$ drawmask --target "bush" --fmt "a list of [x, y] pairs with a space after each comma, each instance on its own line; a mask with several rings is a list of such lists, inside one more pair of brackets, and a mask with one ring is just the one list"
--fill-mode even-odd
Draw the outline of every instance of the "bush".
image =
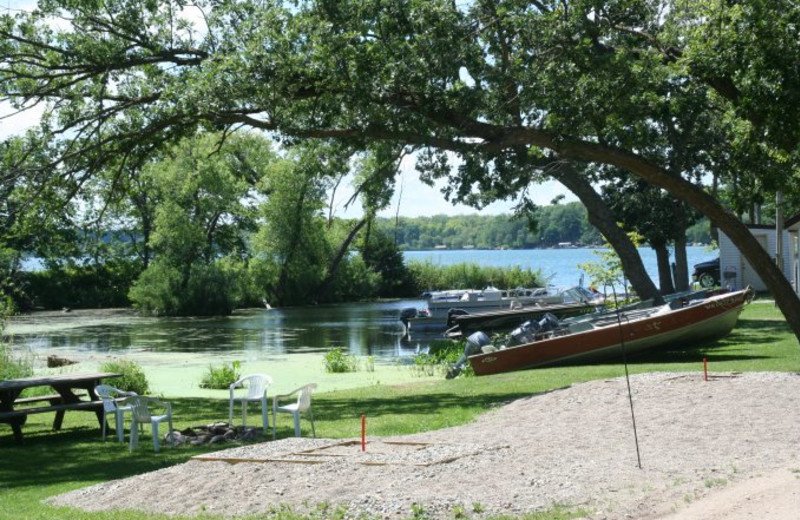
[[340, 348], [336, 347], [325, 354], [324, 359], [324, 365], [326, 372], [333, 373], [339, 373], [354, 372], [358, 370], [358, 361], [354, 358], [343, 352]]
[[49, 309], [70, 308], [92, 308], [125, 307], [129, 306], [128, 292], [138, 273], [138, 263], [131, 261], [113, 260], [101, 265], [92, 264], [84, 265], [69, 264], [64, 266], [54, 266], [47, 270], [24, 273], [28, 295], [36, 305]]
[[129, 298], [137, 309], [144, 314], [161, 315], [177, 315], [181, 305], [180, 287], [182, 278], [179, 270], [157, 261], [151, 264], [139, 277], [134, 283], [129, 293]]
[[[440, 340], [431, 342], [427, 353], [423, 353], [417, 354], [414, 358], [414, 363], [412, 370], [417, 374], [421, 376], [432, 376], [438, 373], [446, 374], [450, 369], [462, 356], [465, 348], [465, 341]], [[469, 375], [473, 375], [471, 365], [466, 364], [460, 374]]]
[[224, 364], [220, 367], [216, 368], [210, 365], [208, 371], [203, 377], [199, 385], [201, 388], [214, 389], [228, 389], [230, 385], [240, 378], [240, 361], [234, 361], [229, 364]]
[[101, 371], [119, 373], [123, 376], [114, 380], [113, 385], [121, 390], [134, 392], [140, 395], [145, 395], [149, 393], [149, 384], [145, 374], [141, 366], [134, 362], [129, 360], [115, 360], [104, 363], [100, 366]]
[[[23, 357], [16, 357], [12, 354], [9, 346], [0, 340], [0, 380], [13, 379], [33, 375], [33, 363], [31, 355]], [[6, 317], [13, 311], [14, 305], [11, 298], [0, 291], [0, 339], [4, 330]]]
[[370, 270], [378, 275], [376, 290], [376, 295], [383, 298], [411, 297], [416, 295], [415, 287], [410, 273], [404, 262], [404, 258], [391, 234], [374, 228], [368, 235], [369, 239], [361, 242], [361, 257]]
[[27, 356], [17, 357], [12, 354], [8, 345], [4, 343], [0, 343], [0, 380], [12, 379], [26, 377], [33, 375], [33, 369], [32, 356]]
[[161, 262], [156, 261], [146, 269], [132, 287], [129, 296], [135, 307], [144, 314], [173, 316], [202, 316], [229, 315], [233, 311], [236, 295], [240, 289], [229, 272], [214, 264], [213, 265], [192, 264], [187, 281], [179, 269]]
[[379, 296], [379, 287], [381, 283], [381, 275], [370, 269], [360, 257], [355, 256], [350, 258], [345, 258], [340, 264], [330, 292], [326, 301], [350, 301], [367, 299]]

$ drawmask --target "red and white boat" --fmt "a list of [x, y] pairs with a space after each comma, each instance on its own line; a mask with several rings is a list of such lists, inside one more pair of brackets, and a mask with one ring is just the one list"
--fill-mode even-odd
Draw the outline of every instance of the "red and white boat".
[[702, 300], [686, 302], [680, 300], [658, 307], [614, 313], [596, 318], [580, 318], [570, 323], [563, 323], [555, 330], [537, 335], [534, 341], [495, 350], [490, 346], [482, 348], [484, 352], [467, 357], [476, 375], [486, 375], [566, 362], [592, 362], [615, 357], [622, 359], [622, 346], [630, 354], [666, 346], [692, 346], [702, 341], [712, 341], [726, 336], [733, 328], [744, 305], [752, 300], [755, 292], [749, 287], [743, 290], [716, 295]]

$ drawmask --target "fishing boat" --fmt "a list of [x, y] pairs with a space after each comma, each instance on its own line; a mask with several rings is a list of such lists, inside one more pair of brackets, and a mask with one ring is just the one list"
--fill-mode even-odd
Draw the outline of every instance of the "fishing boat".
[[511, 341], [505, 348], [497, 349], [489, 345], [482, 345], [479, 353], [466, 356], [476, 375], [487, 375], [560, 363], [589, 363], [611, 358], [622, 358], [623, 353], [631, 354], [668, 346], [692, 346], [724, 337], [732, 330], [744, 305], [752, 300], [755, 291], [749, 287], [743, 290], [711, 296], [705, 299], [687, 301], [680, 298], [663, 305], [608, 314], [591, 319], [583, 317], [565, 325], [553, 318], [529, 330], [511, 334]]
[[570, 303], [528, 306], [514, 309], [504, 309], [477, 313], [453, 314], [450, 318], [445, 336], [452, 339], [466, 337], [475, 332], [482, 331], [486, 333], [509, 331], [529, 321], [542, 319], [546, 313], [550, 313], [560, 320], [597, 312], [597, 306], [587, 302]]
[[516, 309], [534, 306], [560, 305], [577, 302], [600, 304], [602, 296], [579, 286], [562, 289], [552, 287], [542, 288], [518, 288], [510, 290], [502, 290], [492, 287], [481, 290], [456, 290], [423, 292], [427, 307], [421, 309], [410, 307], [401, 310], [399, 318], [408, 333], [412, 330], [419, 331], [445, 330], [453, 316], [506, 309]]

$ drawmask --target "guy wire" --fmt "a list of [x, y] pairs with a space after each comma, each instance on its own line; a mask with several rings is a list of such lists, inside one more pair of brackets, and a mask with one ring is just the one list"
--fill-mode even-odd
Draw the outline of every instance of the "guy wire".
[[616, 307], [615, 309], [617, 318], [621, 350], [625, 369], [625, 375], [630, 408], [631, 413], [633, 430], [636, 449], [638, 468], [642, 470], [642, 467], [635, 415], [630, 382], [626, 351], [624, 337], [622, 330], [622, 326], [620, 310], [617, 298], [617, 294], [614, 286], [612, 282], [611, 286], [615, 301]]

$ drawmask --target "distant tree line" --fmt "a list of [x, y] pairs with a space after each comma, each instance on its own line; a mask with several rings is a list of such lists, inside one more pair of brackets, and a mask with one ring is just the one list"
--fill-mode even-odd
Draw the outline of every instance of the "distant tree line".
[[[601, 245], [606, 241], [596, 228], [589, 223], [585, 207], [579, 201], [563, 204], [555, 204], [537, 208], [532, 228], [527, 219], [515, 218], [511, 215], [476, 215], [416, 217], [382, 218], [377, 219], [377, 225], [387, 235], [394, 236], [398, 247], [402, 250], [427, 250], [443, 247], [449, 249], [522, 249], [555, 247], [564, 243], [575, 245]], [[708, 219], [702, 219], [687, 230], [687, 240], [691, 243], [709, 244], [712, 240]]]

